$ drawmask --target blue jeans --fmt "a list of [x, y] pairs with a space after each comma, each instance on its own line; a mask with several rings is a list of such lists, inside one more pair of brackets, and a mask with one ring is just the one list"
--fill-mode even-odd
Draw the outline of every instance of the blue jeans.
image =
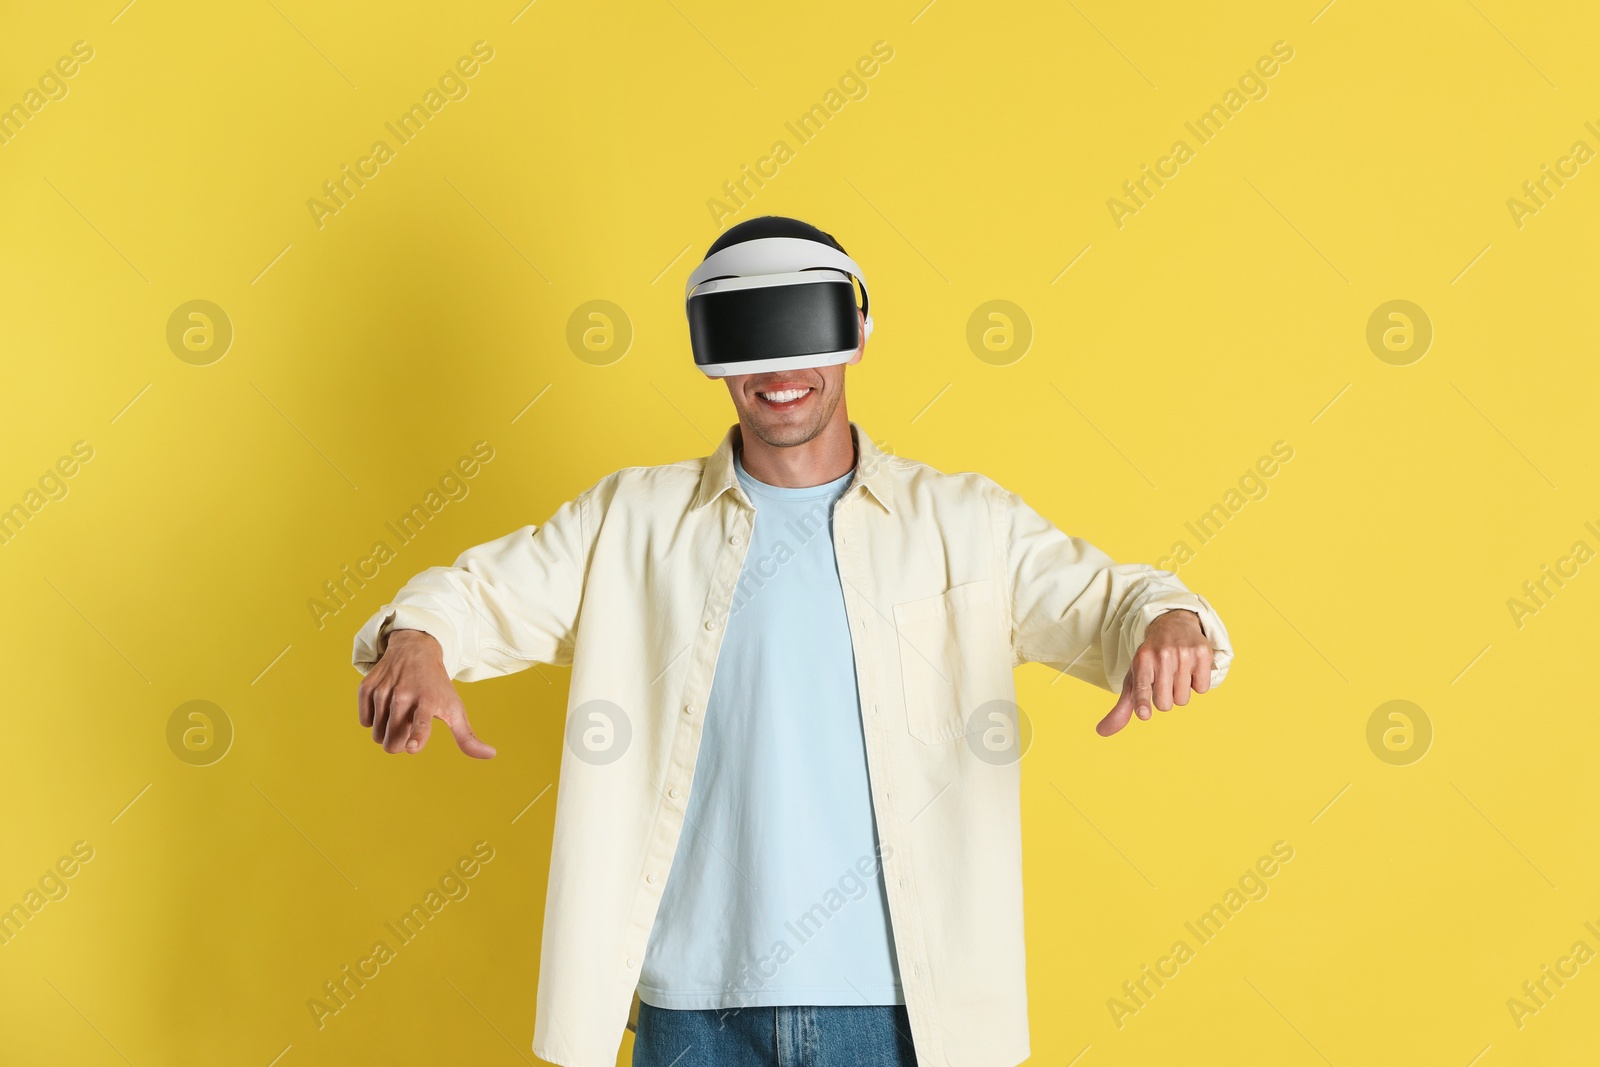
[[641, 1001], [631, 1067], [917, 1067], [905, 1005], [859, 1006], [793, 1006], [692, 1010], [655, 1008]]

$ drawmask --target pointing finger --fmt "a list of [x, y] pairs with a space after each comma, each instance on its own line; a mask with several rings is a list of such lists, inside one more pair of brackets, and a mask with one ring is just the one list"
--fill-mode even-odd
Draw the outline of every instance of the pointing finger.
[[444, 717], [461, 751], [474, 758], [483, 759], [493, 758], [496, 754], [495, 749], [477, 737], [471, 728], [464, 710], [458, 707]]
[[1130, 720], [1133, 713], [1134, 705], [1132, 697], [1131, 671], [1124, 681], [1120, 696], [1116, 704], [1096, 726], [1096, 732], [1102, 736], [1109, 737], [1124, 728]]

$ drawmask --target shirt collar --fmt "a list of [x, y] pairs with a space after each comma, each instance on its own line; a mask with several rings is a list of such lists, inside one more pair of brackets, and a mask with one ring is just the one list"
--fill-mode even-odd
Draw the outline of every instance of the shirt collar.
[[[892, 455], [879, 448], [855, 421], [849, 423], [857, 454], [855, 476], [846, 490], [846, 496], [860, 485], [887, 511], [891, 511], [888, 462]], [[707, 458], [693, 507], [697, 509], [717, 498], [723, 491], [737, 487], [737, 476], [733, 462], [734, 450], [740, 439], [740, 425], [736, 422], [728, 430], [715, 452]]]

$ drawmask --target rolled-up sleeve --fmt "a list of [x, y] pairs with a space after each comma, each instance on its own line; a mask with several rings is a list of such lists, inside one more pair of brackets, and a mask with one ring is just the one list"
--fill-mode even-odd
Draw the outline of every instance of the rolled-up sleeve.
[[1011, 615], [1014, 663], [1038, 662], [1117, 693], [1152, 620], [1167, 611], [1183, 608], [1196, 613], [1213, 652], [1211, 686], [1217, 686], [1226, 678], [1234, 653], [1221, 617], [1204, 598], [1189, 590], [1173, 573], [1145, 564], [1119, 564], [1087, 541], [1063, 533], [1015, 494], [1002, 490]]
[[570, 666], [595, 523], [588, 513], [594, 493], [593, 487], [559, 507], [543, 525], [527, 525], [500, 538], [464, 550], [450, 567], [430, 567], [411, 579], [361, 627], [354, 640], [352, 663], [364, 676], [383, 655], [389, 633], [397, 629], [421, 629], [441, 644], [444, 664], [451, 680], [476, 681], [520, 671], [536, 662]]

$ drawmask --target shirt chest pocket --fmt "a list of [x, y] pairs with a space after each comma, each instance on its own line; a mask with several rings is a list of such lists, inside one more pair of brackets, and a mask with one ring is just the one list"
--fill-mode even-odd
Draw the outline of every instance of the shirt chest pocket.
[[998, 699], [1014, 700], [1014, 686], [1004, 634], [1005, 623], [994, 578], [959, 584], [940, 594], [897, 604], [893, 607], [908, 730], [917, 740], [930, 744], [948, 741], [966, 734], [968, 717], [985, 702]]

